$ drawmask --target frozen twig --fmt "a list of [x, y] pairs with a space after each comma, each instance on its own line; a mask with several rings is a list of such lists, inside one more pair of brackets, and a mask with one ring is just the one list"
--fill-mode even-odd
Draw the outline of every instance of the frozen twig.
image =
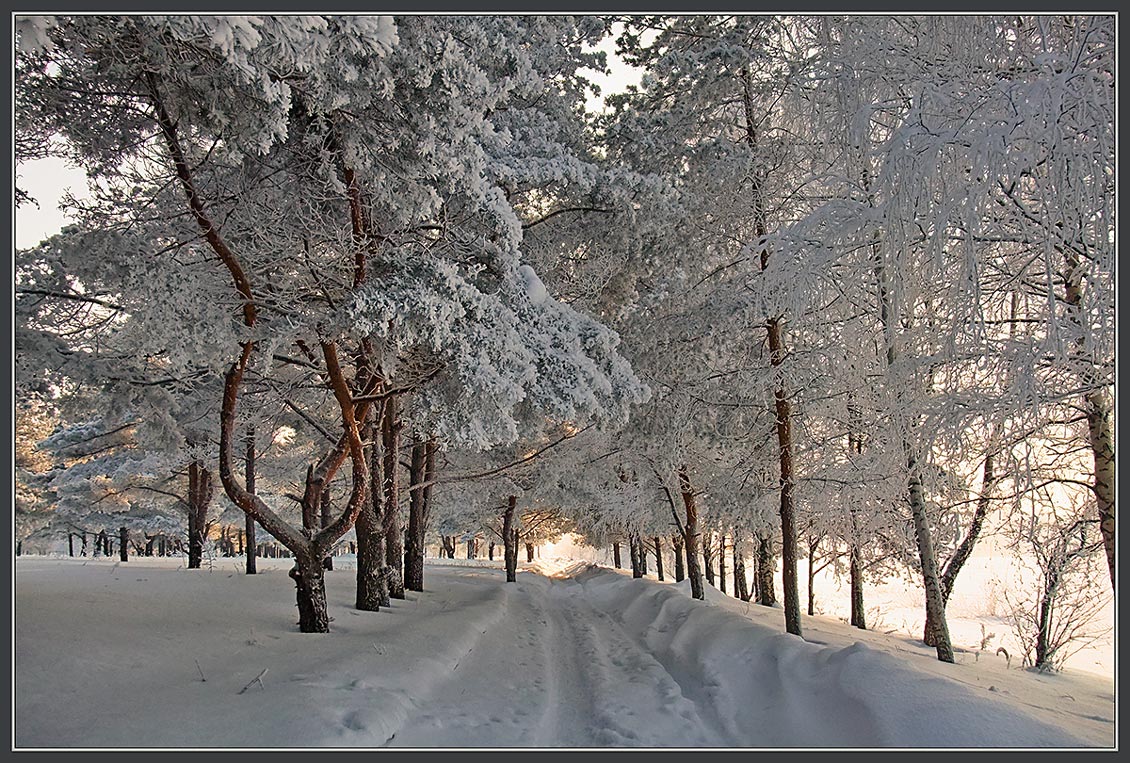
[[238, 692], [238, 694], [242, 695], [253, 685], [257, 682], [265, 691], [265, 686], [262, 681], [262, 677], [268, 672], [269, 668], [264, 668], [261, 672]]

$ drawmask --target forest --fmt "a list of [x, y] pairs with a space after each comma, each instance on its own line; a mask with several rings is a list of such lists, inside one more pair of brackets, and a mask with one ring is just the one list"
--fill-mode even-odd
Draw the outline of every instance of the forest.
[[[114, 570], [172, 556], [189, 576], [222, 567], [262, 578], [284, 570], [290, 593], [269, 589], [285, 613], [250, 640], [321, 632], [348, 642], [365, 612], [393, 618], [398, 648], [450, 631], [436, 598], [496, 582], [513, 611], [543, 587], [569, 576], [578, 597], [634, 634], [633, 601], [661, 601], [648, 587], [622, 602], [593, 566], [555, 568], [539, 554], [566, 537], [599, 565], [686, 590], [653, 612], [639, 638], [651, 646], [670, 609], [696, 613], [721, 592], [779, 631], [809, 641], [823, 602], [816, 580], [843, 580], [847, 626], [860, 633], [876, 627], [869, 591], [894, 583], [917, 592], [922, 627], [912, 638], [943, 664], [963, 662], [946, 611], [963, 570], [991, 543], [1017, 575], [1005, 594], [1013, 664], [1048, 677], [1104, 632], [1115, 590], [1115, 402], [1116, 16], [1106, 15], [153, 16], [93, 15], [15, 17], [14, 101], [15, 223], [39, 206], [18, 173], [51, 158], [83, 171], [87, 186], [64, 197], [67, 226], [14, 254], [14, 545], [17, 597], [33, 558], [116, 561]], [[849, 723], [812, 744], [926, 744], [927, 737], [854, 737]], [[776, 739], [720, 719], [713, 742], [756, 747]], [[644, 745], [619, 715], [585, 745]], [[602, 94], [612, 64], [636, 77]], [[933, 744], [993, 744], [975, 734]], [[693, 668], [658, 660], [677, 681]], [[423, 603], [418, 628], [401, 602]], [[324, 647], [286, 641], [308, 657]]]

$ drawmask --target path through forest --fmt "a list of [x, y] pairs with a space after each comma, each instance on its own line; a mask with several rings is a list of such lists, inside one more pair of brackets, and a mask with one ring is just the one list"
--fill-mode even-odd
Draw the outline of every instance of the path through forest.
[[1108, 684], [1063, 676], [1037, 677], [1018, 670], [989, 672], [989, 664], [947, 665], [900, 649], [889, 636], [854, 632], [833, 622], [806, 618], [807, 641], [781, 632], [780, 611], [742, 604], [710, 588], [707, 602], [691, 600], [683, 584], [660, 584], [584, 563], [528, 565], [511, 585], [496, 568], [429, 563], [423, 591], [374, 614], [353, 609], [354, 575], [344, 558], [327, 577], [332, 633], [298, 634], [288, 560], [264, 559], [259, 575], [243, 575], [241, 559], [214, 559], [202, 570], [185, 570], [178, 559], [136, 558], [123, 565], [107, 559], [19, 558], [15, 572], [15, 739], [19, 747], [371, 747], [740, 746], [744, 747], [897, 746], [1108, 746], [1113, 738], [1113, 697]]

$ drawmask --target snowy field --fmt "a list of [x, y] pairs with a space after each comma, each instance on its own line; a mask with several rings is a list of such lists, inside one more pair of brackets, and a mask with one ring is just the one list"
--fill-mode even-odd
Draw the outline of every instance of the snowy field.
[[261, 575], [243, 576], [240, 559], [217, 559], [210, 570], [188, 571], [176, 559], [93, 560], [23, 557], [16, 562], [15, 673], [15, 742], [18, 747], [59, 747], [694, 746], [811, 747], [1113, 746], [1114, 698], [1112, 680], [1073, 672], [1044, 676], [1004, 665], [1004, 659], [986, 654], [944, 666], [906, 637], [853, 630], [832, 617], [803, 618], [807, 643], [782, 633], [780, 611], [737, 601], [709, 588], [707, 603], [691, 600], [683, 585], [660, 584], [578, 562], [534, 562], [510, 585], [488, 564], [429, 562], [425, 591], [376, 614], [352, 610], [353, 572], [341, 568], [327, 574], [333, 633], [298, 634], [287, 560], [261, 560]]

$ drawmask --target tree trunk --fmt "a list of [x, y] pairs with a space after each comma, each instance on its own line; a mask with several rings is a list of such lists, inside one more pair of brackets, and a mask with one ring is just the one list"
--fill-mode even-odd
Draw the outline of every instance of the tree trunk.
[[853, 542], [850, 551], [850, 570], [851, 612], [851, 625], [863, 630], [867, 630], [864, 606], [861, 556], [858, 546]]
[[[1059, 570], [1053, 567], [1044, 573], [1044, 590], [1039, 604], [1037, 627], [1038, 627], [1035, 648], [1035, 660], [1033, 667], [1042, 670], [1051, 669], [1051, 641], [1052, 613], [1060, 576]], [[1052, 561], [1052, 566], [1057, 563]]]
[[[797, 580], [797, 540], [794, 499], [794, 447], [791, 423], [791, 405], [783, 381], [774, 392], [780, 468], [780, 514], [782, 537], [782, 577], [786, 632], [801, 636], [800, 607]], [[780, 320], [775, 318], [769, 321], [768, 330], [771, 364], [775, 369], [782, 364], [785, 353]]]
[[385, 402], [384, 418], [382, 424], [382, 438], [384, 442], [384, 479], [385, 491], [383, 524], [385, 539], [385, 555], [387, 567], [387, 586], [390, 598], [405, 599], [403, 567], [403, 545], [399, 506], [399, 437], [401, 426], [398, 407], [398, 399], [396, 395], [390, 395]]
[[[947, 603], [957, 576], [970, 555], [978, 539], [991, 502], [991, 491], [1000, 478], [994, 471], [994, 454], [990, 453], [986, 456], [983, 468], [982, 488], [969, 529], [945, 567], [940, 579], [943, 610]], [[934, 640], [935, 626], [928, 612], [924, 629], [923, 642], [930, 646], [937, 646]]]
[[473, 537], [466, 540], [466, 557], [469, 561], [475, 559], [475, 541]]
[[734, 592], [735, 597], [748, 602], [750, 598], [746, 576], [745, 563], [740, 548], [740, 542], [739, 537], [736, 532], [732, 536], [732, 544], [734, 563], [734, 577], [735, 581]]
[[684, 541], [681, 536], [677, 535], [672, 537], [674, 563], [675, 565], [675, 582], [681, 582], [685, 577], [685, 572], [683, 552], [684, 548]]
[[704, 571], [707, 582], [712, 586], [716, 584], [713, 563], [712, 533], [705, 533], [702, 542], [702, 553], [704, 565]]
[[74, 536], [72, 533], [68, 533], [68, 552], [70, 557], [74, 557]]
[[815, 567], [816, 544], [810, 543], [807, 558], [808, 565], [807, 566], [807, 612], [809, 616], [815, 616], [815, 597], [814, 593]]
[[631, 562], [632, 574], [633, 578], [639, 578], [643, 576], [643, 570], [641, 562], [641, 550], [637, 535], [633, 532], [629, 534], [629, 547]]
[[[786, 632], [801, 635], [800, 608], [797, 581], [797, 541], [795, 525], [794, 486], [794, 446], [791, 427], [791, 408], [784, 376], [779, 370], [785, 359], [782, 315], [769, 318], [766, 326], [771, 366], [777, 375], [778, 382], [774, 391], [774, 404], [778, 443], [783, 580]], [[770, 250], [768, 244], [768, 210], [764, 196], [763, 177], [755, 174], [752, 186], [755, 232], [761, 242], [760, 253], [760, 271], [765, 272], [769, 266]], [[743, 73], [743, 103], [745, 115], [746, 141], [752, 150], [758, 151], [758, 121], [754, 114], [752, 78], [748, 63]]]
[[188, 569], [200, 569], [205, 541], [207, 512], [214, 490], [211, 474], [199, 461], [192, 461], [189, 466], [189, 506], [188, 510], [189, 542]]
[[725, 551], [725, 536], [723, 533], [720, 538], [719, 549], [719, 570], [718, 574], [719, 588], [722, 593], [727, 593], [726, 584]]
[[120, 562], [128, 562], [128, 550], [129, 532], [126, 527], [123, 526], [119, 528], [119, 541]]
[[640, 577], [646, 576], [648, 571], [647, 564], [647, 552], [646, 545], [642, 537], [637, 534], [635, 538], [640, 569]]
[[[319, 504], [320, 508], [320, 520], [319, 527], [323, 529], [329, 526], [332, 522], [332, 505], [331, 490], [329, 485], [325, 485], [322, 491]], [[323, 568], [328, 571], [333, 571], [333, 555], [331, 549], [326, 555], [323, 560]]]
[[908, 492], [922, 572], [925, 591], [927, 619], [933, 622], [934, 643], [939, 661], [954, 663], [954, 657], [945, 616], [945, 605], [943, 600], [935, 553], [933, 548], [923, 492], [915, 458], [911, 455], [908, 460], [909, 482]]
[[505, 568], [507, 582], [516, 582], [516, 574], [518, 550], [518, 532], [515, 526], [516, 502], [516, 496], [510, 495], [508, 499], [506, 508], [503, 515], [503, 526], [502, 531], [504, 543]]
[[[1094, 472], [1093, 490], [1096, 500], [1100, 529], [1107, 558], [1112, 590], [1116, 589], [1115, 560], [1116, 551], [1115, 546], [1115, 480], [1116, 476], [1115, 447], [1111, 422], [1113, 400], [1108, 395], [1095, 370], [1096, 360], [1086, 341], [1087, 332], [1081, 330], [1076, 345], [1081, 364], [1080, 381], [1087, 391], [1084, 397], [1084, 407], [1087, 416], [1089, 441], [1092, 453]], [[1065, 263], [1064, 274], [1065, 299], [1077, 324], [1082, 330], [1085, 320], [1083, 309], [1083, 286], [1079, 256], [1070, 247], [1063, 247], [1063, 254]]]
[[653, 540], [656, 562], [657, 574], [658, 581], [664, 581], [664, 576], [662, 550], [659, 537], [654, 537]]
[[495, 544], [492, 540], [488, 544], [488, 559], [493, 561], [494, 555]]
[[613, 555], [614, 565], [616, 569], [622, 569], [620, 547], [620, 542], [613, 542], [612, 546], [613, 548]]
[[756, 579], [757, 587], [757, 603], [770, 607], [776, 603], [774, 574], [775, 564], [772, 543], [769, 537], [758, 535], [759, 540]]
[[379, 430], [379, 424], [365, 422], [363, 440], [369, 443], [370, 491], [357, 518], [355, 527], [357, 550], [356, 573], [356, 591], [355, 608], [364, 611], [379, 611], [380, 607], [390, 605], [384, 574], [385, 565], [384, 534], [380, 518], [382, 514], [384, 474], [384, 464], [379, 443], [374, 433]]
[[535, 549], [534, 544], [530, 543], [526, 543], [525, 546], [527, 554], [527, 562], [529, 563], [534, 561], [534, 555]]
[[299, 611], [299, 631], [305, 633], [324, 633], [329, 631], [329, 620], [322, 560], [308, 553], [303, 553], [295, 556], [296, 562], [288, 575], [295, 581], [297, 606]]
[[81, 535], [81, 543], [80, 556], [84, 557], [88, 557], [88, 539], [86, 531], [83, 531]]
[[424, 483], [426, 487], [411, 492], [407, 539], [405, 546], [405, 589], [419, 591], [424, 591], [424, 563], [425, 543], [432, 486], [435, 474], [437, 442], [432, 438], [422, 443], [414, 444], [412, 451], [410, 484]]
[[705, 596], [702, 577], [698, 564], [698, 542], [699, 538], [697, 506], [687, 471], [685, 466], [680, 469], [678, 476], [681, 493], [685, 508], [686, 518], [684, 526], [684, 540], [687, 564], [687, 573], [691, 583], [692, 598], [704, 600]]

